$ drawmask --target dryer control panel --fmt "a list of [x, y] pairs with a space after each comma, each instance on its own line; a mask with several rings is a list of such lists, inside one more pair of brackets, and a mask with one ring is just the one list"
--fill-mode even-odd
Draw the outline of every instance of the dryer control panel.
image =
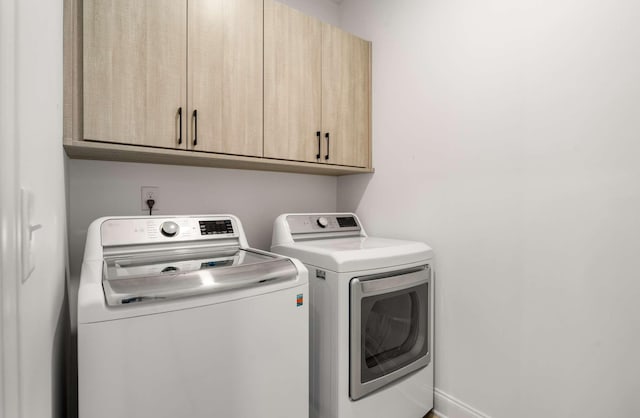
[[343, 232], [360, 231], [361, 228], [356, 217], [351, 214], [298, 214], [294, 215], [288, 215], [286, 219], [291, 233], [293, 234], [316, 233], [328, 233]]

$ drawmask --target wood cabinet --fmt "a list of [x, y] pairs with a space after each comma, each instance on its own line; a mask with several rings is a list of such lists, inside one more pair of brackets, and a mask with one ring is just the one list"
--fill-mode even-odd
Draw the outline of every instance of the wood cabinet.
[[189, 112], [189, 149], [249, 156], [262, 156], [263, 102], [263, 9], [262, 0], [189, 0], [189, 52], [188, 56]]
[[84, 139], [129, 144], [174, 148], [185, 148], [184, 131], [180, 131], [180, 109], [186, 105], [186, 0], [88, 0], [83, 3], [84, 20], [83, 51]]
[[262, 0], [189, 0], [114, 0], [85, 0], [84, 5], [84, 138], [90, 140], [171, 148], [178, 148], [254, 156], [262, 156]]
[[320, 162], [319, 139], [322, 121], [321, 117], [322, 43], [322, 23], [318, 20], [273, 0], [265, 0], [264, 83], [265, 81], [264, 100], [265, 119], [264, 124], [264, 157], [313, 162]]
[[323, 59], [322, 68], [322, 124], [328, 150], [324, 154], [329, 156], [327, 161], [334, 164], [364, 167], [370, 166], [370, 51], [370, 43], [332, 26], [324, 24], [322, 42]]
[[302, 172], [336, 175], [371, 171], [370, 92], [370, 43], [272, 0], [65, 0], [65, 68], [64, 145], [69, 157]]
[[370, 167], [370, 43], [337, 28], [314, 19], [272, 0], [265, 0], [265, 57], [264, 72], [265, 76], [264, 109], [265, 115], [264, 148], [266, 157], [361, 167]]

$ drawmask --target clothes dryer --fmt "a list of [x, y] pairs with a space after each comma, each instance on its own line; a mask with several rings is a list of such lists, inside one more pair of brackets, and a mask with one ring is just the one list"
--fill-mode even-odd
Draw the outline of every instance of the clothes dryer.
[[317, 213], [313, 214], [283, 214], [275, 220], [271, 251], [301, 260], [310, 272], [310, 416], [322, 418], [421, 418], [433, 408], [433, 252], [425, 243], [373, 237], [369, 237], [357, 216], [352, 213]]

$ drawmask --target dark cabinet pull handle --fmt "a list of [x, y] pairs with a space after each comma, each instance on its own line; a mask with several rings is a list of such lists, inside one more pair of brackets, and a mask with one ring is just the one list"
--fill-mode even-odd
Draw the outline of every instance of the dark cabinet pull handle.
[[318, 152], [316, 156], [317, 159], [320, 159], [321, 157], [321, 132], [319, 131], [316, 132], [318, 143]]
[[179, 133], [178, 144], [181, 144], [182, 142], [182, 107], [179, 107], [178, 111], [179, 121]]
[[329, 159], [330, 141], [330, 134], [328, 131], [325, 135], [325, 136], [327, 140], [327, 152], [325, 156], [325, 160], [327, 160]]
[[194, 110], [193, 112], [194, 124], [194, 130], [193, 141], [193, 145], [196, 146], [197, 144], [197, 110]]

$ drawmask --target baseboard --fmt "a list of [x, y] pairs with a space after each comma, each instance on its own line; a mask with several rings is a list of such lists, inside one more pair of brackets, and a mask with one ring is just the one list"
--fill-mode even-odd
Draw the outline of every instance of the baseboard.
[[491, 418], [491, 417], [477, 410], [452, 396], [436, 388], [434, 391], [434, 411], [438, 418]]

